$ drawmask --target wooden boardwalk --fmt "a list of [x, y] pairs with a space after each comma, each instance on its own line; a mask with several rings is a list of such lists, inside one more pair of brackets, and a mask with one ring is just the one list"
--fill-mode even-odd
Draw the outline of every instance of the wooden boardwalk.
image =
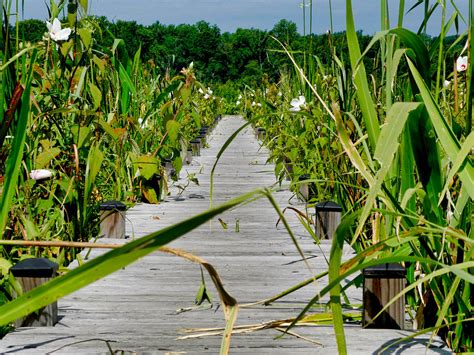
[[[219, 298], [210, 279], [205, 274], [207, 287], [213, 298], [213, 307], [184, 311], [194, 307], [194, 299], [200, 285], [201, 273], [199, 266], [177, 257], [156, 252], [128, 267], [85, 288], [59, 301], [60, 322], [53, 328], [21, 328], [0, 340], [0, 353], [72, 353], [83, 354], [110, 353], [107, 342], [113, 350], [128, 353], [184, 354], [219, 353], [221, 337], [216, 336], [179, 340], [184, 328], [224, 327], [223, 313], [219, 306]], [[218, 270], [228, 292], [241, 304], [250, 303], [271, 297], [311, 276], [305, 267], [289, 237], [280, 224], [276, 229], [277, 216], [267, 199], [261, 199], [251, 204], [231, 211], [219, 217], [228, 225], [228, 229], [223, 228], [217, 218], [168, 246], [183, 249], [204, 258]], [[167, 201], [158, 205], [138, 205], [128, 211], [127, 234], [137, 238], [209, 208], [209, 174], [219, 149], [231, 134], [245, 122], [239, 117], [229, 116], [223, 118], [208, 140], [209, 147], [180, 174], [185, 179], [186, 172], [195, 173], [200, 185], [190, 184], [180, 196], [177, 188], [172, 188]], [[266, 163], [268, 154], [254, 138], [251, 128], [246, 128], [235, 140], [222, 157], [215, 174], [214, 205], [254, 189], [274, 184], [273, 166]], [[315, 343], [289, 335], [276, 339], [281, 333], [273, 329], [232, 336], [231, 353], [254, 354], [337, 354], [337, 349], [332, 326], [295, 327], [296, 334], [312, 339]], [[240, 309], [237, 325], [247, 325], [294, 317], [324, 284], [327, 280], [309, 286], [268, 307], [261, 306]], [[411, 333], [406, 331], [360, 329], [360, 324], [346, 326], [349, 354], [370, 354], [379, 352], [392, 342]], [[329, 256], [330, 243], [326, 242], [319, 247], [308, 237], [294, 215], [287, 213], [302, 248], [308, 257], [314, 273], [327, 269], [324, 255]], [[385, 353], [425, 354], [429, 335], [396, 345]], [[300, 209], [304, 208], [287, 189], [283, 188], [273, 194], [282, 208], [291, 204]], [[433, 346], [427, 353], [447, 354], [451, 352], [436, 338]], [[354, 304], [362, 304], [361, 289], [349, 291], [349, 296]], [[313, 312], [324, 312], [324, 302]], [[94, 250], [92, 257], [100, 252]], [[351, 251], [346, 250], [346, 259]]]

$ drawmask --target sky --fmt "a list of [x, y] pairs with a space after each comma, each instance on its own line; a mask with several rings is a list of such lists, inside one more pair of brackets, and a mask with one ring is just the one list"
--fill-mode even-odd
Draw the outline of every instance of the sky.
[[[134, 20], [141, 24], [148, 25], [158, 21], [164, 24], [196, 23], [201, 20], [217, 25], [224, 32], [233, 32], [238, 28], [257, 28], [269, 30], [281, 19], [286, 19], [296, 23], [300, 32], [303, 33], [303, 11], [301, 6], [302, 0], [89, 0], [89, 11], [92, 15], [105, 16], [111, 21], [122, 20]], [[373, 34], [380, 29], [380, 0], [353, 0], [354, 14], [357, 28], [368, 34]], [[313, 33], [324, 33], [330, 28], [329, 13], [329, 0], [313, 0]], [[46, 20], [47, 16], [45, 1], [37, 0], [24, 0], [24, 18], [36, 18]], [[332, 0], [334, 27], [335, 32], [345, 29], [345, 0]], [[406, 15], [404, 26], [416, 31], [423, 15], [419, 10]], [[440, 25], [440, 10], [430, 22], [428, 31], [431, 35], [439, 33]], [[399, 0], [390, 0], [391, 16], [394, 26], [397, 18]], [[457, 5], [467, 19], [468, 0], [454, 0]], [[411, 7], [417, 0], [406, 0], [407, 7]]]

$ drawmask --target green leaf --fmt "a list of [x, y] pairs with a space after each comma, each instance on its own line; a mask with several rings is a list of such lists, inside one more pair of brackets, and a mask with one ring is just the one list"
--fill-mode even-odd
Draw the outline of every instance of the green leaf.
[[56, 147], [48, 149], [45, 150], [37, 156], [35, 163], [36, 169], [42, 169], [45, 167], [54, 159], [61, 153], [61, 149]]
[[87, 15], [88, 9], [88, 0], [78, 0], [79, 4], [82, 8]]
[[155, 174], [159, 174], [159, 160], [155, 157], [147, 155], [142, 155], [132, 159], [132, 163], [136, 169], [140, 170], [140, 176], [147, 180], [151, 179]]
[[0, 274], [1, 276], [5, 276], [8, 275], [9, 271], [12, 266], [11, 262], [8, 260], [4, 258], [0, 258]]
[[180, 126], [179, 122], [178, 122], [174, 120], [168, 120], [166, 124], [166, 129], [168, 133], [169, 138], [173, 144], [176, 143], [176, 142], [178, 138]]
[[87, 126], [81, 126], [75, 125], [71, 127], [71, 133], [72, 133], [78, 149], [79, 149], [85, 144], [83, 143], [89, 142], [89, 138], [91, 134], [91, 128]]
[[93, 145], [90, 149], [88, 155], [85, 176], [84, 190], [83, 211], [83, 216], [87, 215], [88, 204], [93, 188], [95, 184], [95, 180], [100, 170], [102, 163], [104, 159], [104, 154], [97, 145]]
[[471, 150], [474, 146], [474, 132], [471, 132], [462, 145], [460, 151], [457, 156], [455, 160], [452, 164], [449, 174], [442, 192], [440, 193], [438, 204], [440, 205], [443, 199], [445, 194], [454, 178], [455, 174], [459, 171], [469, 157]]
[[155, 187], [151, 186], [149, 186], [145, 183], [142, 183], [141, 187], [141, 191], [143, 196], [147, 203], [154, 204], [158, 204], [160, 201], [159, 196], [159, 192], [157, 192]]
[[117, 133], [108, 123], [101, 118], [98, 122], [99, 124], [105, 132], [109, 134], [114, 140], [118, 140], [120, 136]]
[[205, 301], [207, 301], [212, 304], [212, 298], [210, 294], [207, 290], [205, 282], [204, 275], [203, 271], [201, 266], [201, 282], [200, 287], [196, 295], [195, 299], [195, 303], [196, 305], [200, 305]]
[[346, 0], [346, 33], [351, 64], [353, 70], [354, 82], [356, 88], [356, 92], [360, 107], [366, 127], [371, 148], [374, 150], [377, 142], [380, 130], [379, 123], [375, 106], [369, 88], [365, 67], [362, 61], [359, 65], [358, 61], [361, 55], [358, 39], [355, 27], [352, 9], [352, 0]]
[[25, 81], [25, 88], [22, 95], [20, 111], [14, 135], [14, 139], [13, 146], [6, 163], [5, 172], [5, 180], [0, 200], [0, 233], [3, 233], [5, 227], [15, 191], [18, 183], [18, 180], [25, 144], [28, 120], [31, 112], [30, 109], [31, 87], [33, 66], [36, 60], [37, 51], [35, 50], [31, 55], [29, 71]]
[[211, 170], [210, 179], [210, 207], [212, 207], [213, 191], [214, 172], [220, 159], [220, 158], [227, 148], [242, 130], [246, 128], [247, 126], [251, 124], [251, 122], [247, 122], [242, 126], [235, 131], [227, 140], [224, 144], [219, 151], [217, 155], [213, 166]]
[[97, 86], [92, 83], [90, 83], [89, 86], [91, 94], [93, 101], [93, 110], [97, 110], [101, 104], [102, 98], [102, 94], [100, 90]]
[[[451, 161], [455, 162], [459, 155], [461, 149], [460, 144], [452, 130], [444, 118], [439, 107], [436, 103], [429, 90], [416, 68], [410, 59], [407, 60], [413, 77], [416, 82], [432, 123], [437, 135], [439, 143], [442, 147]], [[474, 200], [474, 168], [471, 161], [467, 160], [465, 164], [461, 168], [458, 173], [463, 183], [463, 186], [469, 194], [470, 198]]]
[[25, 231], [26, 236], [26, 240], [33, 240], [37, 239], [40, 235], [40, 232], [35, 223], [28, 218], [24, 216], [21, 216], [20, 218], [22, 222], [23, 227]]
[[81, 28], [77, 31], [79, 35], [81, 40], [86, 48], [88, 48], [91, 46], [92, 38], [92, 31], [89, 29], [85, 28]]

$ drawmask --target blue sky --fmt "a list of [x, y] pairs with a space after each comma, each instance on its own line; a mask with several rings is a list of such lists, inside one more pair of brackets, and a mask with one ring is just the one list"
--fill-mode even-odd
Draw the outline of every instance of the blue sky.
[[[158, 21], [165, 24], [194, 23], [201, 20], [218, 25], [222, 32], [233, 31], [237, 28], [253, 28], [270, 29], [281, 19], [285, 18], [296, 23], [301, 33], [303, 29], [303, 20], [301, 4], [303, 0], [89, 0], [90, 12], [95, 15], [103, 15], [112, 20], [134, 20], [140, 23], [147, 25]], [[357, 28], [368, 34], [374, 34], [380, 27], [379, 12], [380, 0], [353, 0]], [[329, 21], [329, 0], [313, 0], [313, 31], [317, 33], [325, 32], [330, 26]], [[45, 2], [40, 0], [24, 0], [25, 5], [24, 14], [25, 18], [32, 18], [47, 19], [47, 14]], [[333, 14], [335, 31], [343, 30], [345, 19], [345, 0], [332, 0]], [[406, 27], [416, 30], [420, 22], [421, 12], [407, 14], [405, 23]], [[439, 33], [439, 10], [437, 16], [430, 22], [429, 33]], [[467, 17], [468, 0], [454, 0], [457, 5]], [[398, 1], [391, 0], [392, 20], [396, 21]], [[406, 0], [407, 6], [411, 6], [416, 0]]]

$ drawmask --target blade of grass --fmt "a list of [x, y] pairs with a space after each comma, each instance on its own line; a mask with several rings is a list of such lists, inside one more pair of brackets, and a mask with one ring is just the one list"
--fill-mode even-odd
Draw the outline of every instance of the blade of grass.
[[[407, 58], [410, 70], [419, 89], [425, 105], [428, 112], [437, 135], [440, 144], [446, 153], [450, 160], [454, 162], [458, 156], [461, 148], [458, 140], [441, 113], [439, 106], [436, 103], [417, 69], [410, 59]], [[472, 199], [474, 199], [474, 168], [471, 161], [468, 159], [458, 173], [467, 191]]]
[[248, 200], [262, 195], [262, 190], [256, 190], [233, 199], [219, 206], [171, 226], [150, 234], [100, 256], [82, 265], [63, 276], [54, 279], [37, 288], [0, 307], [0, 325], [5, 325], [55, 301], [60, 298], [120, 269], [194, 229], [219, 214], [243, 203]]

